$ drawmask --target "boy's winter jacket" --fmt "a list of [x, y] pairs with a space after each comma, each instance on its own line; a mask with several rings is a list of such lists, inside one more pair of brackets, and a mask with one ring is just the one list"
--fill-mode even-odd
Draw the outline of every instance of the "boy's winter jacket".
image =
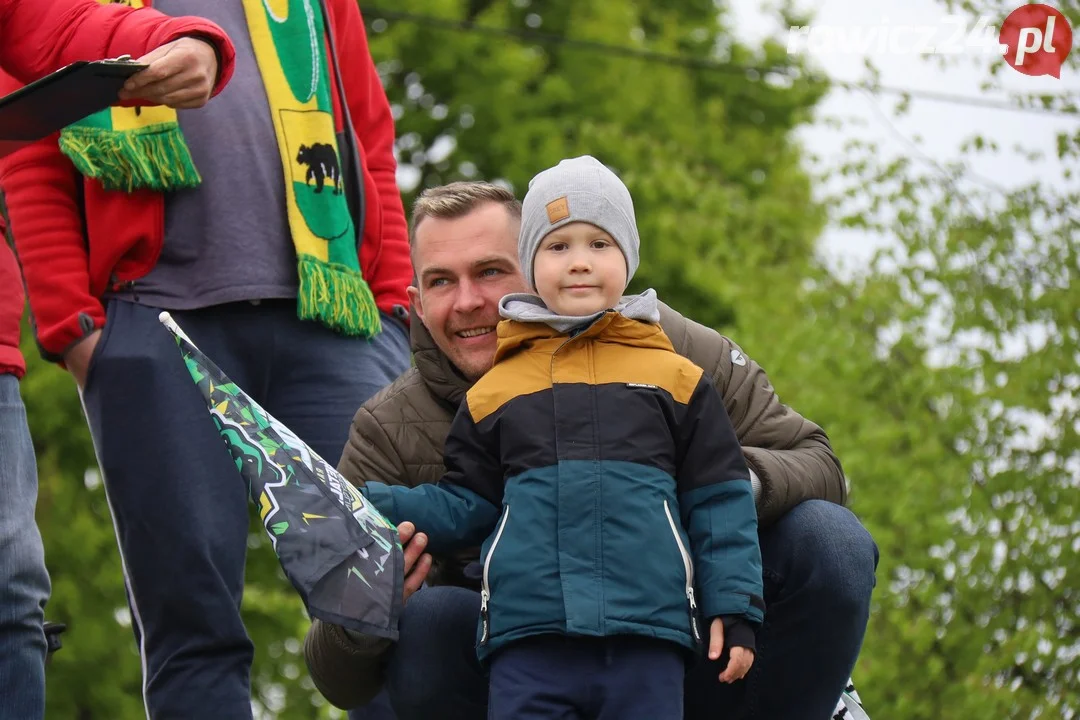
[[[824, 430], [781, 401], [764, 368], [727, 337], [684, 316], [660, 302], [660, 325], [678, 353], [700, 366], [721, 395], [748, 464], [761, 480], [757, 504], [759, 527], [768, 527], [796, 505], [814, 497], [843, 505], [847, 489], [842, 469]], [[444, 474], [444, 445], [456, 412], [472, 384], [438, 347], [420, 319], [414, 316], [410, 328], [415, 365], [357, 410], [338, 468], [345, 478], [359, 486], [371, 480], [408, 487], [437, 483]], [[347, 636], [341, 627], [315, 619], [305, 639], [304, 654], [309, 673], [318, 690], [335, 706], [346, 709], [366, 704], [382, 690], [391, 643], [383, 638]], [[436, 556], [427, 585], [454, 585], [479, 591], [479, 579], [464, 571], [479, 559], [479, 545], [452, 556]]]
[[571, 338], [541, 323], [500, 322], [496, 366], [471, 388], [454, 421], [445, 449], [447, 474], [440, 483], [411, 489], [368, 482], [363, 492], [395, 523], [409, 519], [428, 535], [432, 553], [450, 552], [482, 543], [482, 617], [479, 632], [480, 656], [485, 659], [508, 642], [545, 632], [595, 637], [626, 634], [663, 638], [693, 649], [703, 638], [702, 622], [721, 616], [739, 617], [756, 626], [763, 620], [762, 579], [756, 515], [748, 468], [718, 393], [701, 369], [676, 353], [661, 327], [609, 312]]

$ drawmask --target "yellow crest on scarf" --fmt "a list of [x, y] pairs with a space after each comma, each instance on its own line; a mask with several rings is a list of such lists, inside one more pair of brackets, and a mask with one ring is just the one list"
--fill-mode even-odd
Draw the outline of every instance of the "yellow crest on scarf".
[[[332, 260], [328, 242], [351, 235], [354, 231], [351, 218], [342, 196], [345, 190], [325, 65], [325, 47], [321, 28], [310, 0], [291, 3], [287, 0], [245, 0], [253, 46], [264, 82], [286, 175], [286, 186], [290, 227], [298, 254], [312, 256], [324, 261]], [[291, 61], [286, 64], [279, 61], [283, 52]]]
[[[137, 108], [123, 107], [111, 107], [112, 129], [116, 131], [132, 130], [162, 123], [176, 122], [176, 112], [167, 106], [146, 106]], [[147, 6], [144, 0], [96, 0], [101, 4], [121, 4], [136, 9], [140, 9]]]
[[346, 193], [355, 193], [357, 189], [345, 186], [343, 162], [336, 131], [324, 13], [320, 0], [242, 0], [255, 57], [263, 80], [282, 163], [286, 191], [287, 217], [299, 264], [298, 314], [301, 318], [317, 320], [345, 334], [367, 336], [380, 330], [380, 318], [371, 289], [363, 278], [358, 255], [358, 236]]

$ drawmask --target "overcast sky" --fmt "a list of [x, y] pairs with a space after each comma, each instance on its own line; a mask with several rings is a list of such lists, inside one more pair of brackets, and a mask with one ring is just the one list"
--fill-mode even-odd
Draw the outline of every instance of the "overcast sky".
[[[970, 163], [971, 170], [1004, 186], [1031, 180], [1041, 172], [1060, 179], [1060, 167], [1054, 153], [1056, 131], [1077, 129], [1080, 120], [1066, 117], [990, 109], [914, 99], [908, 116], [892, 118], [891, 109], [898, 98], [883, 95], [877, 102], [902, 136], [911, 139], [921, 135], [923, 151], [942, 162], [959, 158], [959, 148], [964, 139], [977, 132], [998, 142], [1004, 150], [1020, 142], [1030, 149], [1042, 149], [1050, 155], [1045, 162], [1033, 163], [1010, 152], [993, 157], [981, 155]], [[931, 0], [802, 0], [799, 6], [814, 11], [816, 24], [849, 28], [883, 26], [888, 23], [941, 27], [936, 36], [943, 43], [955, 28], [941, 19], [946, 15], [942, 2]], [[945, 69], [914, 55], [878, 54], [874, 42], [869, 57], [881, 72], [881, 84], [965, 96], [980, 96], [979, 84], [986, 78], [985, 70], [967, 61]], [[866, 93], [835, 89], [821, 106], [822, 114], [862, 118], [867, 125], [854, 131], [861, 137], [880, 141], [883, 150], [890, 155], [913, 154], [874, 110]], [[866, 234], [829, 229], [823, 238], [821, 248], [831, 262], [858, 271], [880, 239]], [[787, 37], [787, 32], [764, 14], [760, 2], [730, 3], [740, 36], [756, 41], [769, 34]], [[816, 62], [835, 80], [858, 81], [866, 78], [861, 55], [810, 51]], [[1065, 70], [1061, 79], [1027, 76], [1004, 67], [1006, 88], [1027, 91], [1048, 91], [1080, 87], [1080, 79]], [[845, 135], [818, 125], [801, 132], [809, 151], [825, 157], [838, 157]], [[994, 18], [991, 23], [998, 28], [1003, 18]]]
[[[843, 142], [852, 135], [878, 142], [886, 156], [914, 155], [909, 143], [920, 137], [923, 153], [941, 162], [959, 159], [961, 143], [976, 132], [995, 141], [1006, 151], [995, 156], [983, 155], [967, 159], [972, 172], [1003, 187], [1030, 181], [1042, 172], [1060, 180], [1061, 170], [1055, 154], [1055, 134], [1062, 130], [1076, 130], [1080, 119], [1043, 114], [991, 109], [913, 98], [908, 114], [895, 119], [892, 110], [899, 97], [885, 94], [874, 100], [864, 92], [835, 89], [819, 107], [820, 116], [855, 118], [861, 126], [848, 124], [842, 132], [818, 123], [799, 132], [808, 151], [835, 165], [840, 161]], [[932, 41], [945, 45], [957, 26], [943, 19], [946, 13], [942, 0], [797, 0], [797, 5], [814, 13], [814, 24], [851, 32], [858, 28], [883, 28], [888, 24], [938, 28]], [[991, 59], [981, 60], [974, 48], [946, 69], [914, 54], [899, 55], [878, 52], [878, 42], [873, 41], [868, 56], [881, 73], [881, 85], [968, 97], [995, 97], [979, 91]], [[846, 274], [864, 269], [873, 250], [886, 240], [866, 233], [828, 228], [819, 248], [833, 268]], [[762, 9], [765, 1], [739, 2], [729, 0], [736, 33], [752, 44], [770, 35], [787, 39], [789, 31]], [[857, 82], [866, 78], [862, 55], [820, 51], [813, 42], [807, 53], [835, 80]], [[1006, 89], [1029, 92], [1053, 91], [1065, 88], [1080, 89], [1080, 78], [1065, 72], [1062, 78], [1030, 77], [1006, 68], [1002, 69]], [[415, 168], [401, 161], [397, 180], [402, 189], [411, 190], [420, 179]], [[438, 159], [451, 153], [454, 143], [441, 137], [427, 150], [428, 158]], [[1010, 151], [1019, 142], [1029, 150], [1043, 150], [1048, 159], [1034, 163]], [[990, 18], [995, 34], [1004, 18]], [[1073, 45], [1080, 43], [1080, 27]]]

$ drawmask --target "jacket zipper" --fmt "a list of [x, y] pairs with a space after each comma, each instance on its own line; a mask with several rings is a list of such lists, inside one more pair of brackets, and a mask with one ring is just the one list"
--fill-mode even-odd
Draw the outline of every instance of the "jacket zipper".
[[702, 638], [697, 619], [697, 609], [693, 585], [693, 567], [690, 556], [683, 543], [674, 520], [667, 500], [664, 500], [664, 507], [668, 522], [683, 560], [686, 580], [685, 589], [686, 596], [689, 604], [691, 629], [696, 642], [701, 644]]
[[489, 572], [491, 561], [506, 525], [511, 507], [507, 505], [500, 525], [484, 563], [483, 570], [481, 597], [481, 608], [482, 630], [480, 644], [485, 644], [489, 637], [489, 626], [488, 603], [490, 599]]

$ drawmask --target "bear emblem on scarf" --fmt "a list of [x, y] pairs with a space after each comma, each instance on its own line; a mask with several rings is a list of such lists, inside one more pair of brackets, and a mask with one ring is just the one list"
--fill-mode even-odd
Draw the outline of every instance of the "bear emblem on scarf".
[[314, 193], [321, 193], [328, 178], [335, 183], [334, 194], [341, 195], [343, 191], [343, 185], [340, 168], [336, 152], [332, 145], [324, 143], [316, 143], [311, 145], [300, 144], [296, 159], [298, 163], [307, 167], [305, 184], [310, 186], [312, 180], [316, 181]]

